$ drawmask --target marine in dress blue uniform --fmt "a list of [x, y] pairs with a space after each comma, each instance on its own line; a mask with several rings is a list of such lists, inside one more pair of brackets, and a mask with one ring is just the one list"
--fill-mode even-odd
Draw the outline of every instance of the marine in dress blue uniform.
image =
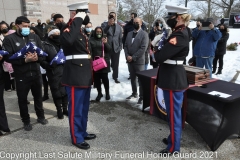
[[62, 30], [60, 39], [64, 53], [66, 57], [66, 61], [64, 67], [62, 80], [62, 84], [66, 86], [66, 92], [67, 90], [69, 104], [68, 104], [70, 131], [72, 142], [72, 144], [82, 149], [87, 149], [91, 146], [84, 140], [88, 140], [96, 138], [96, 134], [88, 134], [86, 130], [87, 130], [87, 125], [89, 106], [90, 95], [91, 87], [93, 79], [92, 74], [92, 68], [91, 64], [92, 62], [90, 53], [88, 45], [88, 39], [82, 32], [81, 28], [82, 24], [87, 25], [90, 20], [86, 13], [88, 10], [88, 2], [80, 2], [68, 6], [71, 14], [71, 18], [67, 24]]
[[[184, 59], [186, 58], [189, 52], [189, 44], [190, 38], [189, 33], [184, 23], [189, 20], [191, 16], [187, 14], [188, 8], [176, 6], [172, 6], [166, 5], [166, 9], [168, 10], [168, 18], [167, 22], [168, 26], [172, 28], [173, 32], [172, 33], [167, 40], [164, 46], [159, 50], [155, 52], [155, 57], [156, 61], [160, 64], [158, 72], [157, 82], [157, 86], [163, 90], [163, 92], [168, 120], [169, 122], [170, 134], [167, 139], [162, 140], [167, 144], [167, 148], [159, 152], [162, 153], [169, 153], [180, 152], [180, 142], [182, 130], [182, 121], [181, 108], [184, 96], [184, 92], [188, 87], [186, 72], [183, 66]], [[186, 18], [181, 18], [184, 16]]]

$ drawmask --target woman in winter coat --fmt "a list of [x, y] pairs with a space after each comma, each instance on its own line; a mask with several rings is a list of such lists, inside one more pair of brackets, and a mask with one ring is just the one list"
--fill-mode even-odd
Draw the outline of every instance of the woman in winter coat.
[[110, 55], [109, 53], [111, 49], [110, 45], [107, 42], [107, 38], [105, 37], [103, 37], [103, 31], [101, 27], [96, 27], [90, 40], [90, 45], [93, 61], [94, 59], [94, 58], [98, 56], [102, 57], [103, 55], [103, 48], [104, 50], [104, 58], [107, 64], [107, 67], [95, 72], [94, 70], [94, 82], [96, 89], [97, 87], [98, 94], [96, 98], [96, 101], [100, 101], [100, 100], [103, 96], [101, 88], [101, 80], [103, 84], [105, 89], [106, 99], [107, 100], [111, 99], [110, 98], [109, 89], [109, 83], [108, 74], [110, 71]]
[[4, 71], [2, 65], [2, 64], [4, 60], [3, 56], [0, 55], [0, 136], [3, 134], [1, 131], [8, 132], [10, 132], [7, 119], [5, 110], [4, 97], [3, 99], [4, 89]]
[[228, 33], [229, 31], [226, 25], [225, 24], [221, 24], [219, 27], [220, 32], [221, 30], [222, 35], [221, 40], [220, 38], [217, 44], [217, 47], [215, 52], [215, 56], [213, 62], [213, 68], [212, 73], [216, 73], [217, 61], [219, 62], [218, 70], [216, 74], [222, 74], [223, 62], [223, 58], [225, 53], [226, 55], [226, 48], [227, 42], [229, 38], [229, 33]]
[[68, 103], [68, 99], [64, 86], [61, 85], [61, 81], [63, 72], [64, 65], [63, 64], [59, 64], [53, 63], [51, 66], [50, 64], [60, 50], [61, 49], [60, 40], [60, 30], [58, 29], [53, 29], [48, 33], [48, 37], [44, 43], [43, 41], [43, 46], [42, 44], [43, 49], [48, 55], [45, 60], [41, 64], [42, 68], [46, 69], [46, 72], [48, 79], [49, 84], [53, 99], [55, 105], [57, 110], [57, 115], [59, 119], [63, 119], [65, 117], [62, 115], [68, 115], [67, 105]]

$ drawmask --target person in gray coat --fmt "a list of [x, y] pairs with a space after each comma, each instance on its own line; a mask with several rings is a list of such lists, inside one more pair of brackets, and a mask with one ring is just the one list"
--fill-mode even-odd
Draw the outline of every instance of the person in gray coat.
[[[142, 21], [142, 19], [138, 17], [137, 16], [134, 20], [134, 30], [128, 33], [125, 43], [124, 48], [125, 55], [128, 65], [130, 73], [131, 84], [132, 88], [132, 95], [126, 98], [129, 100], [138, 97], [137, 93], [136, 74], [139, 71], [143, 71], [145, 68], [145, 53], [148, 47], [149, 38], [147, 33], [141, 29]], [[141, 104], [143, 99], [143, 94], [142, 87], [140, 81], [139, 82], [139, 97], [138, 104]]]
[[114, 12], [110, 12], [108, 18], [108, 22], [106, 22], [102, 23], [101, 27], [103, 28], [104, 32], [107, 36], [108, 42], [110, 45], [112, 49], [111, 54], [110, 52], [111, 58], [111, 66], [113, 71], [112, 78], [114, 79], [115, 83], [120, 83], [118, 80], [119, 61], [120, 53], [122, 49], [122, 30], [121, 26], [116, 23], [115, 24], [116, 17], [116, 13]]

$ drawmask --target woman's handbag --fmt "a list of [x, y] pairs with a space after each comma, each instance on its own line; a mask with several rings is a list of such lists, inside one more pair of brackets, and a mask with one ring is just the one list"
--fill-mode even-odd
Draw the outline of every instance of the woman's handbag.
[[97, 71], [107, 67], [107, 64], [104, 58], [104, 45], [102, 42], [103, 56], [102, 57], [98, 56], [95, 56], [93, 62], [92, 63], [94, 72], [95, 71]]

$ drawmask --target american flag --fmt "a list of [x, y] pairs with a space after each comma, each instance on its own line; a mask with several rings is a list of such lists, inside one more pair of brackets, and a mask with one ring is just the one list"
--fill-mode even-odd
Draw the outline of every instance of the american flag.
[[158, 50], [161, 50], [162, 46], [163, 47], [168, 35], [167, 31], [164, 27], [163, 29], [163, 33], [161, 34], [163, 34], [159, 42], [158, 46]]
[[60, 49], [60, 50], [57, 54], [52, 60], [50, 64], [51, 65], [55, 63], [55, 64], [59, 65], [60, 64], [64, 64], [66, 60], [66, 58], [62, 49]]
[[0, 50], [0, 55], [2, 56], [6, 56], [4, 55], [10, 54], [6, 51], [2, 50]]
[[38, 56], [48, 56], [47, 53], [46, 53], [42, 50], [36, 46], [31, 42], [28, 43], [28, 44], [24, 46], [21, 50], [11, 56], [9, 59], [18, 59], [25, 58], [26, 54], [27, 53], [29, 52], [34, 53], [35, 50]]

